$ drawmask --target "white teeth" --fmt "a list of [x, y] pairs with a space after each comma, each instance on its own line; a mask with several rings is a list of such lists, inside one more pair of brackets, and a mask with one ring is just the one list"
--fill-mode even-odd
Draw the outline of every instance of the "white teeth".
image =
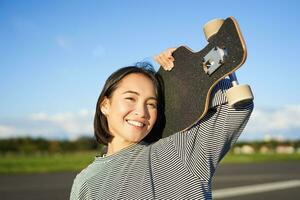
[[144, 125], [143, 123], [137, 121], [133, 121], [129, 120], [127, 122], [131, 125], [141, 127], [145, 126]]

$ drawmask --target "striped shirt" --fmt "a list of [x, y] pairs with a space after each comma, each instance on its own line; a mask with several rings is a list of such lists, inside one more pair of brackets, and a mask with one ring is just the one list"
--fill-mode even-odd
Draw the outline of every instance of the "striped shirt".
[[213, 175], [219, 162], [224, 156], [235, 142], [244, 128], [248, 120], [253, 109], [253, 103], [235, 109], [228, 107], [225, 91], [232, 85], [226, 78], [217, 85], [212, 93], [212, 99], [210, 103], [210, 108], [206, 116], [186, 131], [179, 132], [158, 141], [152, 144], [147, 144], [143, 142], [130, 146], [112, 155], [105, 157], [96, 157], [93, 163], [79, 173], [74, 180], [70, 198], [72, 200], [95, 199], [212, 199], [211, 184]]

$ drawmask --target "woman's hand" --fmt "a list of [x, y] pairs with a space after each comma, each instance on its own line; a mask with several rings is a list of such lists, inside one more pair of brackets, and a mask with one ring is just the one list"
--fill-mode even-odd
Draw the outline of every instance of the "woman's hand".
[[155, 61], [159, 63], [163, 68], [165, 70], [170, 71], [174, 66], [174, 56], [173, 58], [172, 53], [178, 48], [170, 48], [166, 49], [166, 50], [162, 52], [158, 55], [154, 57]]

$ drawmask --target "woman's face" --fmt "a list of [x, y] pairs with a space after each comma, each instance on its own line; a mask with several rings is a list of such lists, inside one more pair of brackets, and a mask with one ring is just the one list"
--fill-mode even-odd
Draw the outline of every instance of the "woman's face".
[[105, 98], [101, 105], [101, 110], [103, 114], [107, 116], [108, 128], [110, 133], [113, 137], [111, 142], [116, 142], [124, 144], [129, 145], [140, 142], [151, 130], [156, 121], [157, 115], [157, 99], [155, 91], [154, 85], [151, 79], [142, 74], [138, 73], [133, 73], [124, 77], [119, 83], [116, 90], [112, 94], [111, 98]]

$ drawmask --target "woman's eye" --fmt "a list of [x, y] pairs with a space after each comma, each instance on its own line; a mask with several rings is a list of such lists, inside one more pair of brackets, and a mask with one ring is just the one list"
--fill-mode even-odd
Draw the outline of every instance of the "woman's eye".
[[149, 106], [152, 108], [157, 108], [157, 105], [154, 103], [148, 103], [148, 107]]
[[134, 98], [130, 97], [126, 97], [125, 99], [129, 101], [134, 101]]

